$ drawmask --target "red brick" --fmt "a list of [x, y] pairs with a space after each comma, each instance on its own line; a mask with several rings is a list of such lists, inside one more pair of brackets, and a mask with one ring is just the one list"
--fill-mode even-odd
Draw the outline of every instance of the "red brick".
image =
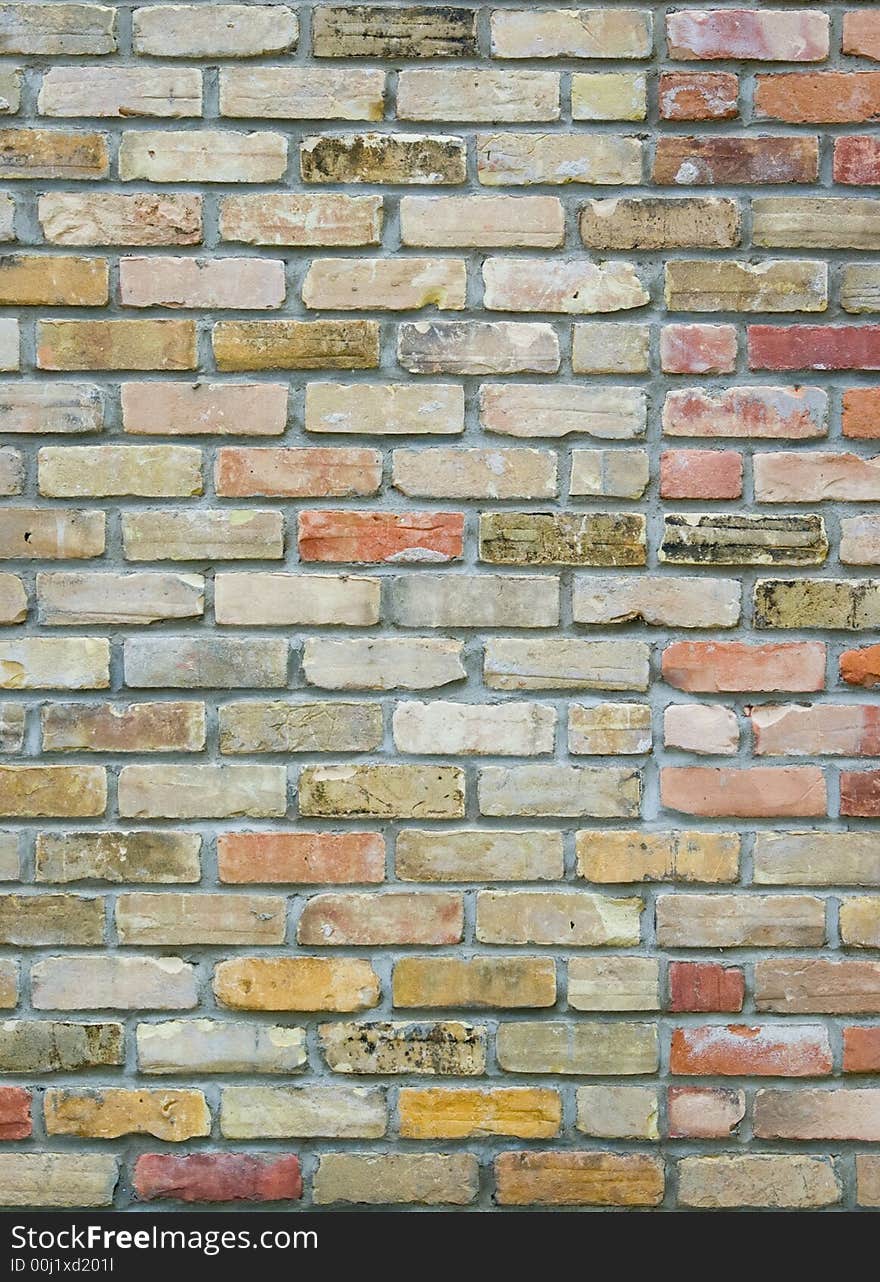
[[725, 72], [662, 73], [659, 83], [659, 105], [661, 118], [669, 120], [692, 120], [729, 119], [738, 116], [738, 100], [739, 82], [736, 74]]
[[662, 673], [667, 684], [693, 692], [769, 692], [778, 691], [811, 692], [823, 689], [825, 682], [825, 645], [820, 642], [803, 642], [752, 644], [746, 642], [680, 641], [667, 646], [662, 655]]
[[295, 1155], [261, 1156], [230, 1152], [226, 1153], [202, 1153], [179, 1156], [161, 1153], [141, 1154], [135, 1162], [132, 1183], [140, 1200], [172, 1199], [191, 1203], [198, 1202], [212, 1203], [237, 1201], [262, 1202], [299, 1199], [302, 1195], [302, 1180], [299, 1160]]
[[729, 967], [713, 962], [692, 962], [674, 961], [669, 964], [669, 1010], [673, 1012], [739, 1012], [742, 1008], [745, 989], [744, 973], [740, 967]]
[[[661, 767], [660, 776], [662, 806], [691, 815], [742, 817], [824, 817], [827, 809], [826, 783], [822, 770], [815, 766], [733, 768], [701, 766]], [[880, 772], [877, 781], [876, 813], [880, 814]]]
[[360, 448], [230, 448], [218, 450], [216, 469], [217, 494], [224, 497], [275, 496], [280, 497], [339, 497], [372, 495], [378, 490], [381, 480], [381, 459], [375, 450]]
[[661, 498], [680, 499], [733, 499], [741, 496], [743, 467], [741, 454], [734, 451], [692, 450], [670, 450], [661, 454], [660, 483]]
[[880, 61], [880, 11], [876, 8], [868, 8], [863, 10], [844, 13], [842, 49], [845, 54], [865, 57]]
[[840, 659], [840, 676], [845, 683], [869, 688], [880, 684], [880, 644], [842, 652]]
[[737, 353], [737, 338], [735, 326], [727, 325], [695, 324], [673, 324], [662, 327], [660, 337], [661, 366], [664, 373], [680, 374], [730, 373], [735, 369]]
[[757, 118], [767, 117], [793, 123], [848, 123], [872, 120], [880, 116], [880, 72], [871, 71], [855, 72], [824, 71], [756, 77], [755, 108]]
[[818, 140], [815, 136], [793, 137], [757, 136], [753, 137], [717, 136], [695, 137], [668, 135], [658, 139], [653, 171], [653, 181], [662, 185], [740, 185], [814, 182], [818, 175]]
[[880, 439], [880, 387], [846, 389], [843, 396], [842, 430], [845, 437], [860, 439]]
[[840, 816], [880, 818], [880, 769], [869, 771], [840, 771]]
[[231, 832], [218, 835], [218, 864], [220, 880], [225, 883], [355, 884], [382, 882], [385, 872], [385, 842], [382, 834], [366, 832], [331, 833], [327, 832]]
[[670, 1054], [670, 1071], [682, 1075], [755, 1076], [816, 1076], [828, 1074], [832, 1069], [832, 1054], [827, 1030], [823, 1026], [766, 1025], [754, 1027], [743, 1025], [709, 1025], [700, 1027], [677, 1028], [673, 1031]]
[[0, 1087], [0, 1140], [17, 1140], [29, 1137], [32, 1132], [31, 1109], [31, 1092], [18, 1086]]
[[715, 1087], [670, 1087], [667, 1091], [668, 1136], [672, 1138], [725, 1139], [733, 1132], [745, 1115], [745, 1092]]
[[846, 185], [880, 185], [880, 140], [871, 136], [858, 135], [836, 139], [834, 144], [833, 175], [835, 181]]
[[463, 550], [464, 514], [448, 512], [416, 512], [404, 513], [306, 510], [300, 513], [298, 519], [298, 546], [302, 561], [373, 563], [378, 562], [441, 562], [460, 558]]
[[668, 13], [666, 22], [669, 54], [672, 58], [759, 60], [764, 61], [817, 61], [827, 57], [829, 50], [829, 19], [825, 13], [800, 9], [788, 10], [734, 9], [681, 10]]
[[860, 1073], [880, 1073], [880, 1026], [851, 1026], [843, 1029], [843, 1072]]
[[843, 370], [880, 369], [880, 325], [805, 325], [785, 326], [753, 325], [748, 327], [749, 368], [757, 370]]

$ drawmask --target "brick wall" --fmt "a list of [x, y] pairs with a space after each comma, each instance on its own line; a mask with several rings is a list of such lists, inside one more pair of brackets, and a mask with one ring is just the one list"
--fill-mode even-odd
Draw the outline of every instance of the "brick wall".
[[276, 1205], [824, 1207], [880, 1205], [880, 892], [880, 645], [880, 466], [873, 449], [880, 432], [880, 8], [864, 4], [556, 9], [551, 4], [334, 6], [330, 4], [0, 3], [0, 433], [0, 676], [0, 1006], [0, 1204], [160, 1207], [245, 1199]]

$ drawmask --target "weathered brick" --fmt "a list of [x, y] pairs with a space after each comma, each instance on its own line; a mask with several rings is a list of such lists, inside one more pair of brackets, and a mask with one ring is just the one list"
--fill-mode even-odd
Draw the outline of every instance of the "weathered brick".
[[716, 395], [696, 389], [669, 392], [665, 398], [662, 420], [664, 436], [774, 438], [805, 439], [826, 435], [827, 394], [819, 388], [745, 387], [740, 386]]
[[880, 221], [875, 201], [868, 199], [827, 196], [787, 196], [783, 197], [756, 197], [751, 200], [754, 245], [762, 247], [835, 248], [876, 249], [880, 243]]
[[423, 197], [405, 195], [400, 202], [401, 240], [404, 245], [422, 247], [503, 247], [554, 248], [561, 245], [564, 233], [562, 204], [556, 197], [485, 195], [471, 196]]
[[440, 185], [461, 184], [466, 177], [466, 159], [463, 141], [459, 137], [399, 134], [365, 133], [335, 136], [323, 135], [304, 139], [300, 146], [300, 167], [303, 181], [309, 183], [354, 183]]
[[645, 373], [649, 370], [650, 326], [645, 324], [594, 321], [588, 325], [576, 324], [573, 328], [572, 357], [572, 369], [575, 374], [636, 374]]
[[694, 120], [735, 119], [739, 113], [739, 79], [735, 74], [728, 72], [663, 72], [659, 79], [658, 98], [661, 118], [665, 120]]
[[[201, 837], [193, 832], [145, 831], [106, 832], [40, 833], [37, 837], [35, 851], [35, 879], [39, 882], [63, 883], [84, 880], [100, 880], [114, 882], [197, 882], [200, 876]], [[83, 704], [71, 705], [81, 711]]]
[[161, 68], [73, 67], [52, 67], [43, 74], [38, 100], [38, 110], [41, 115], [53, 117], [97, 117], [128, 118], [136, 116], [179, 118], [202, 115], [202, 75], [198, 69]]
[[[188, 182], [221, 183], [273, 182], [283, 178], [287, 167], [287, 140], [283, 135], [266, 131], [248, 133], [217, 129], [194, 131], [124, 131], [121, 139], [119, 154], [119, 176], [122, 181], [143, 180], [160, 183]], [[0, 174], [2, 174], [2, 150], [0, 150]]]
[[550, 324], [496, 321], [449, 321], [427, 322], [416, 321], [401, 324], [398, 331], [398, 362], [411, 373], [491, 374], [532, 373], [555, 373], [559, 368], [561, 358], [558, 338]]
[[362, 310], [366, 308], [389, 310], [412, 310], [427, 306], [459, 310], [465, 307], [467, 275], [465, 261], [458, 259], [403, 258], [391, 260], [313, 259], [303, 281], [302, 296], [305, 307], [341, 310]]
[[126, 686], [137, 688], [159, 688], [168, 686], [183, 689], [246, 687], [282, 688], [287, 685], [288, 649], [286, 640], [279, 638], [212, 638], [207, 645], [203, 637], [180, 636], [176, 637], [138, 637], [124, 642], [124, 669]]
[[729, 248], [738, 244], [740, 236], [740, 213], [737, 203], [729, 198], [711, 197], [669, 198], [653, 197], [624, 197], [588, 201], [581, 212], [579, 227], [584, 244], [589, 248], [607, 250], [656, 250], [682, 248]]
[[0, 129], [0, 177], [8, 180], [53, 179], [76, 180], [93, 180], [106, 178], [110, 169], [106, 138], [98, 133], [20, 128], [16, 129]]
[[503, 957], [496, 954], [471, 958], [406, 956], [395, 963], [393, 978], [393, 1003], [396, 1008], [415, 1007], [500, 1008], [545, 1007], [554, 1005], [556, 1000], [556, 972], [552, 958]]
[[631, 1139], [654, 1140], [659, 1139], [657, 1091], [653, 1088], [637, 1086], [592, 1085], [578, 1087], [576, 1092], [577, 1110], [576, 1129], [585, 1135], [605, 1139]]
[[385, 846], [383, 836], [373, 833], [271, 832], [219, 833], [217, 840], [218, 874], [221, 882], [236, 884], [259, 883], [329, 884], [382, 882], [385, 869]]
[[32, 1098], [30, 1091], [18, 1086], [0, 1087], [0, 1141], [15, 1140], [28, 1138], [32, 1132], [31, 1106]]
[[557, 492], [557, 461], [554, 454], [544, 449], [516, 448], [494, 449], [437, 449], [425, 450], [395, 449], [392, 456], [392, 485], [409, 497], [471, 499], [553, 498]]
[[385, 1022], [381, 1023], [337, 1023], [319, 1025], [319, 1037], [322, 1054], [331, 1070], [338, 1073], [390, 1075], [394, 1074], [478, 1076], [486, 1071], [486, 1029], [455, 1021], [428, 1023]]
[[0, 559], [85, 559], [99, 556], [105, 551], [105, 515], [103, 511], [6, 507], [0, 514]]
[[118, 1159], [110, 1153], [36, 1152], [17, 1151], [0, 1154], [0, 1200], [7, 1206], [79, 1209], [86, 1207], [111, 1207], [118, 1178]]
[[220, 201], [220, 232], [224, 240], [263, 245], [314, 246], [353, 246], [378, 244], [383, 220], [383, 198], [373, 195], [354, 196], [332, 193], [264, 193], [257, 195], [224, 196]]
[[104, 814], [107, 802], [106, 770], [103, 766], [81, 765], [5, 765], [0, 768], [0, 815], [25, 818], [42, 817], [94, 817]]
[[755, 1098], [755, 1135], [761, 1138], [816, 1140], [837, 1139], [874, 1141], [880, 1138], [880, 1116], [878, 1110], [879, 1094], [870, 1088], [814, 1090], [801, 1089], [791, 1091], [759, 1090]]
[[615, 577], [594, 576], [575, 580], [572, 603], [574, 622], [589, 624], [619, 624], [639, 620], [652, 625], [680, 628], [734, 627], [740, 616], [740, 588], [735, 580], [680, 577], [664, 577], [648, 575], [628, 577], [619, 575]]
[[535, 765], [509, 766], [489, 766], [482, 768], [479, 775], [478, 794], [480, 814], [492, 816], [544, 816], [614, 818], [631, 818], [640, 814], [641, 782], [639, 772], [634, 769], [613, 766]]
[[[659, 964], [656, 958], [634, 956], [598, 957], [571, 957], [568, 966], [568, 1004], [572, 1009], [586, 1011], [658, 1010], [660, 1004], [659, 983]], [[626, 902], [637, 904], [642, 901], [631, 900]]]
[[117, 936], [121, 944], [150, 945], [230, 944], [276, 944], [284, 942], [286, 932], [285, 901], [281, 896], [253, 895], [227, 895], [203, 893], [167, 893], [130, 892], [118, 895], [115, 913]]
[[214, 327], [212, 335], [213, 350], [218, 369], [225, 372], [280, 369], [354, 369], [375, 368], [379, 362], [379, 329], [376, 322], [363, 320], [325, 320], [303, 321], [274, 320], [270, 321], [220, 321]]
[[330, 6], [318, 5], [312, 14], [312, 53], [319, 58], [342, 57], [410, 58], [472, 56], [477, 53], [475, 9], [454, 7], [431, 8], [425, 5], [409, 5], [405, 8], [373, 5]]
[[578, 946], [634, 946], [640, 942], [640, 915], [644, 902], [637, 898], [621, 899], [592, 894], [579, 890], [569, 892], [495, 891], [486, 890], [478, 892], [475, 936], [478, 942], [494, 944], [524, 944]]
[[140, 625], [167, 619], [200, 617], [204, 611], [204, 578], [200, 575], [135, 573], [131, 574], [55, 572], [42, 572], [37, 575], [37, 601], [41, 623], [49, 625], [86, 624], [111, 625]]
[[757, 370], [827, 370], [880, 369], [880, 326], [816, 325], [782, 326], [750, 325], [748, 329], [748, 350], [749, 368]]
[[120, 301], [124, 306], [141, 307], [160, 306], [191, 309], [238, 309], [261, 310], [276, 308], [283, 304], [285, 293], [284, 266], [280, 260], [256, 260], [248, 258], [199, 259], [152, 256], [148, 258], [129, 257], [120, 259]]
[[162, 5], [139, 7], [133, 13], [133, 46], [136, 53], [164, 57], [215, 58], [240, 58], [287, 52], [296, 45], [298, 25], [294, 10], [282, 4], [232, 4], [218, 3], [207, 9], [202, 4]]
[[576, 120], [618, 120], [635, 121], [644, 120], [647, 114], [647, 88], [646, 77], [641, 73], [602, 72], [590, 74], [576, 73], [572, 75], [572, 117]]
[[166, 508], [162, 510], [122, 513], [122, 530], [125, 559], [132, 561], [160, 561], [281, 559], [283, 555], [283, 518], [280, 512], [245, 509], [199, 509], [198, 514]]
[[665, 302], [669, 311], [809, 312], [826, 310], [828, 303], [827, 264], [806, 260], [764, 260], [757, 265], [731, 261], [720, 262], [684, 259], [665, 263]]
[[880, 964], [871, 961], [853, 960], [841, 961], [819, 957], [760, 959], [755, 966], [755, 1005], [757, 1010], [782, 1013], [843, 1013], [872, 1014], [880, 1012]]
[[421, 574], [417, 577], [399, 578], [392, 585], [392, 617], [398, 624], [409, 627], [512, 627], [545, 628], [556, 626], [559, 615], [559, 582], [546, 576], [448, 575]]
[[587, 1075], [635, 1075], [655, 1072], [658, 1064], [656, 1025], [648, 1023], [571, 1021], [567, 1022], [501, 1022], [497, 1035], [497, 1057], [501, 1068], [512, 1072]]
[[205, 745], [205, 720], [204, 705], [197, 703], [162, 702], [126, 705], [107, 704], [59, 703], [41, 709], [41, 740], [44, 751], [142, 752], [159, 751], [201, 751]]
[[368, 763], [351, 765], [303, 767], [299, 780], [299, 806], [301, 816], [344, 817], [368, 816], [390, 818], [459, 818], [464, 816], [465, 783], [464, 772], [456, 766]]
[[376, 120], [382, 119], [384, 108], [385, 74], [383, 70], [347, 68], [344, 72], [332, 68], [265, 67], [221, 69], [219, 77], [219, 102], [221, 116], [241, 118]]
[[731, 882], [736, 880], [739, 866], [740, 840], [735, 833], [711, 833], [691, 831], [650, 832], [618, 830], [601, 831], [587, 830], [576, 833], [577, 872], [589, 882], [607, 883], [648, 881]]
[[3, 1072], [11, 1074], [69, 1072], [102, 1067], [121, 1066], [124, 1062], [124, 1027], [118, 1023], [89, 1023], [43, 1020], [23, 1020], [13, 1019], [0, 1023], [0, 1064]]
[[557, 712], [551, 707], [528, 702], [491, 705], [444, 702], [426, 703], [408, 701], [397, 705], [393, 717], [394, 745], [404, 753], [435, 755], [537, 755], [553, 752]]
[[215, 580], [215, 619], [221, 625], [290, 624], [305, 625], [336, 624], [362, 626], [377, 622], [379, 615], [379, 580], [359, 577], [306, 575], [242, 572], [241, 574], [223, 573]]
[[642, 497], [650, 482], [650, 465], [647, 451], [633, 449], [593, 450], [576, 450], [572, 451], [572, 463], [569, 491], [570, 496], [604, 497], [633, 499]]
[[736, 714], [731, 710], [713, 705], [689, 704], [672, 704], [664, 710], [664, 746], [702, 754], [735, 754], [739, 744], [739, 727]]
[[44, 1097], [44, 1112], [47, 1134], [111, 1139], [130, 1134], [146, 1134], [171, 1142], [180, 1142], [193, 1137], [208, 1135], [210, 1128], [210, 1114], [203, 1092], [196, 1090], [134, 1090], [109, 1088], [89, 1092], [55, 1089], [47, 1090]]
[[286, 773], [283, 766], [259, 765], [125, 765], [120, 771], [118, 785], [119, 811], [124, 818], [211, 818], [236, 816], [281, 817], [286, 813]]
[[823, 771], [816, 767], [754, 767], [741, 769], [707, 766], [661, 767], [661, 802], [667, 809], [700, 816], [773, 817], [824, 816], [827, 808], [826, 780]]
[[814, 182], [818, 175], [818, 138], [814, 136], [756, 136], [750, 137], [665, 135], [658, 139], [652, 177], [657, 185], [754, 185]]
[[799, 627], [859, 630], [865, 628], [875, 628], [880, 617], [880, 582], [873, 580], [841, 580], [806, 579], [802, 580], [759, 580], [754, 589], [754, 623], [757, 628], [786, 628]]
[[761, 832], [756, 834], [753, 849], [753, 879], [756, 884], [779, 885], [880, 885], [880, 844], [872, 832], [845, 832], [798, 831], [792, 832]]
[[626, 566], [643, 565], [646, 560], [646, 528], [644, 515], [636, 514], [539, 514], [494, 512], [481, 514], [479, 528], [479, 555], [481, 560], [493, 564], [536, 565]]
[[40, 369], [55, 370], [183, 370], [196, 368], [196, 332], [193, 320], [40, 320], [37, 327], [37, 364]]
[[724, 895], [662, 894], [657, 898], [657, 938], [662, 945], [676, 948], [783, 947], [819, 947], [825, 942], [825, 908], [823, 899], [809, 896], [759, 895], [729, 893]]
[[384, 562], [400, 563], [429, 561], [433, 563], [459, 559], [463, 549], [464, 516], [460, 513], [413, 512], [409, 513], [333, 511], [311, 510], [299, 514], [297, 543], [302, 561], [369, 563]]
[[108, 54], [116, 51], [116, 12], [114, 8], [89, 3], [7, 3], [0, 6], [0, 34], [4, 54], [79, 56]]
[[176, 957], [127, 957], [109, 954], [84, 956], [69, 955], [45, 958], [34, 962], [31, 969], [32, 1003], [36, 1010], [70, 1010], [93, 1009], [138, 1010], [191, 1009], [197, 1005], [197, 977], [193, 966]]
[[659, 1204], [664, 1195], [664, 1176], [662, 1162], [654, 1156], [641, 1154], [618, 1154], [603, 1152], [529, 1152], [505, 1152], [495, 1159], [496, 1199], [499, 1205], [590, 1206], [654, 1206]]
[[667, 1092], [668, 1133], [670, 1138], [726, 1139], [735, 1131], [747, 1112], [745, 1092], [713, 1087], [670, 1087]]
[[880, 649], [876, 645], [863, 648], [844, 651], [841, 655], [839, 663], [840, 677], [845, 683], [870, 687], [880, 683]]
[[360, 1011], [377, 1005], [380, 998], [380, 981], [369, 962], [359, 959], [330, 959], [307, 957], [285, 958], [237, 958], [216, 965], [213, 983], [215, 995], [222, 1006], [239, 1010]]
[[297, 1137], [376, 1138], [384, 1135], [386, 1127], [386, 1109], [383, 1091], [373, 1088], [308, 1085], [291, 1087], [255, 1086], [225, 1087], [221, 1095], [220, 1122], [223, 1137], [236, 1139]]
[[822, 61], [829, 53], [829, 19], [827, 14], [803, 10], [761, 12], [753, 9], [683, 10], [667, 14], [666, 31], [670, 57], [678, 59], [751, 59], [763, 61]]
[[652, 738], [650, 708], [646, 705], [614, 702], [589, 706], [572, 704], [569, 709], [568, 726], [568, 748], [571, 755], [632, 755], [650, 752]]
[[461, 658], [462, 642], [452, 640], [401, 636], [385, 638], [329, 639], [305, 640], [302, 663], [304, 675], [310, 684], [327, 689], [365, 689], [370, 690], [425, 689], [446, 685], [464, 678], [466, 674]]
[[368, 435], [458, 435], [464, 429], [464, 397], [462, 387], [450, 384], [343, 384], [328, 382], [306, 384], [305, 407], [305, 430], [316, 433], [352, 433]]
[[668, 973], [669, 994], [668, 1009], [674, 1012], [738, 1012], [742, 1010], [745, 992], [745, 977], [742, 969], [711, 962], [691, 962], [675, 961], [670, 963]]
[[491, 688], [509, 690], [549, 689], [645, 691], [648, 685], [648, 647], [641, 641], [586, 641], [562, 638], [534, 640], [515, 638], [487, 638], [484, 648], [484, 682]]
[[649, 295], [632, 264], [619, 262], [597, 265], [578, 258], [549, 263], [544, 259], [490, 257], [484, 260], [482, 271], [484, 283], [483, 305], [487, 310], [556, 312], [573, 314], [602, 313], [641, 307], [649, 302]]
[[765, 645], [739, 642], [675, 642], [665, 648], [662, 658], [663, 680], [679, 689], [698, 692], [781, 691], [809, 692], [823, 689], [825, 681], [825, 645], [821, 642], [790, 642]]
[[592, 185], [615, 185], [619, 183], [640, 183], [642, 175], [642, 143], [639, 139], [605, 134], [560, 133], [477, 133], [477, 177], [482, 186], [526, 186], [542, 183], [553, 185], [584, 183]]
[[360, 703], [342, 704], [318, 703], [288, 704], [276, 701], [268, 703], [248, 702], [224, 705], [219, 711], [220, 752], [231, 754], [256, 752], [367, 751], [378, 749], [382, 738], [382, 718], [380, 705]]
[[202, 236], [202, 205], [200, 196], [169, 193], [132, 195], [107, 192], [81, 194], [56, 191], [39, 196], [37, 208], [39, 221], [45, 238], [51, 244], [86, 246], [103, 245], [182, 245], [199, 244]]
[[662, 453], [660, 461], [660, 492], [662, 498], [677, 499], [734, 499], [742, 496], [743, 458], [738, 451], [706, 450], [669, 450]]
[[832, 1068], [832, 1052], [827, 1030], [821, 1026], [786, 1025], [780, 1028], [773, 1025], [752, 1026], [742, 1025], [707, 1025], [673, 1029], [670, 1051], [670, 1071], [677, 1075], [722, 1076], [819, 1076], [829, 1074]]
[[833, 1161], [827, 1158], [792, 1154], [745, 1153], [685, 1157], [678, 1163], [679, 1181], [678, 1201], [681, 1206], [712, 1210], [735, 1208], [811, 1209], [836, 1204], [841, 1200], [841, 1185]]
[[845, 13], [843, 19], [842, 51], [847, 54], [880, 60], [880, 27], [878, 27], [877, 15], [871, 8], [860, 11], [856, 10]]
[[336, 893], [312, 896], [304, 907], [297, 928], [297, 942], [306, 946], [365, 945], [381, 946], [392, 944], [446, 945], [460, 942], [463, 935], [463, 899], [456, 893], [388, 891], [381, 894]]
[[398, 834], [395, 847], [395, 871], [399, 880], [425, 882], [559, 880], [563, 869], [562, 838], [559, 832], [537, 830], [509, 831], [462, 830], [447, 832], [403, 828]]
[[880, 181], [880, 152], [876, 144], [876, 140], [868, 136], [859, 135], [851, 137], [839, 138], [834, 143], [833, 176], [836, 182], [851, 185], [877, 185]]
[[132, 1183], [138, 1198], [144, 1202], [171, 1198], [189, 1203], [264, 1202], [295, 1200], [301, 1197], [303, 1187], [299, 1160], [295, 1155], [267, 1156], [220, 1152], [216, 1153], [196, 1153], [180, 1156], [161, 1153], [139, 1155], [134, 1163]]
[[478, 1189], [479, 1164], [475, 1156], [468, 1154], [396, 1153], [378, 1154], [354, 1153], [329, 1153], [320, 1157], [314, 1180], [314, 1201], [319, 1205], [338, 1203], [378, 1204], [465, 1205], [475, 1200]]

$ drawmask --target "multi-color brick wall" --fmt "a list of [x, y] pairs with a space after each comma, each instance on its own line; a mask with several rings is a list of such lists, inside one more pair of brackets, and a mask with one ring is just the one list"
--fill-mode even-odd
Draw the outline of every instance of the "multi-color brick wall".
[[551, 3], [335, 5], [0, 3], [0, 434], [0, 685], [0, 1005], [0, 1204], [174, 1208], [239, 1199], [294, 1206], [869, 1207], [880, 1196], [880, 781], [880, 570], [880, 322], [880, 9], [866, 3], [558, 8]]

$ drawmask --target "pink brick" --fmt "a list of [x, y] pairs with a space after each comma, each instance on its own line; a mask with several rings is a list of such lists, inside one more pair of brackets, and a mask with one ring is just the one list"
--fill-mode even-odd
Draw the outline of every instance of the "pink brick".
[[371, 563], [382, 562], [442, 562], [460, 558], [463, 550], [464, 514], [441, 512], [405, 513], [308, 510], [300, 513], [298, 520], [298, 546], [302, 561]]
[[708, 10], [683, 10], [667, 14], [667, 38], [670, 57], [678, 59], [736, 59], [766, 61], [805, 62], [822, 60], [829, 55], [829, 19], [827, 13], [805, 10], [712, 9]]
[[217, 494], [224, 497], [274, 496], [283, 497], [331, 497], [366, 496], [377, 492], [381, 481], [381, 461], [377, 451], [360, 448], [276, 448], [228, 448], [218, 451], [216, 467]]
[[726, 1139], [733, 1133], [745, 1116], [746, 1102], [744, 1091], [712, 1087], [670, 1087], [667, 1092], [668, 1134], [670, 1138]]
[[723, 1076], [816, 1076], [831, 1073], [832, 1056], [828, 1033], [824, 1026], [796, 1025], [766, 1025], [754, 1027], [743, 1025], [707, 1025], [700, 1027], [677, 1028], [673, 1031], [670, 1053], [670, 1071], [678, 1075]]
[[821, 690], [825, 683], [825, 645], [820, 642], [804, 642], [753, 644], [744, 642], [680, 641], [667, 646], [662, 657], [662, 674], [668, 685], [695, 692], [767, 692], [778, 691], [807, 692]]
[[736, 752], [739, 744], [739, 729], [735, 713], [727, 708], [717, 705], [673, 704], [666, 708], [664, 714], [664, 743], [666, 747], [703, 754], [731, 754]]
[[730, 373], [735, 369], [737, 352], [737, 339], [735, 327], [728, 325], [694, 324], [673, 324], [662, 327], [660, 335], [661, 368], [665, 373], [682, 374]]
[[760, 502], [785, 503], [811, 503], [834, 500], [862, 502], [880, 502], [880, 459], [863, 457], [850, 453], [815, 452], [804, 453], [779, 452], [754, 455], [755, 497]]
[[664, 434], [668, 436], [805, 439], [824, 435], [826, 430], [827, 395], [822, 389], [807, 387], [736, 387], [718, 392], [690, 388], [668, 393], [664, 405], [662, 419]]
[[821, 817], [827, 812], [827, 795], [824, 773], [814, 766], [734, 768], [699, 766], [661, 768], [661, 803], [665, 808], [683, 813], [708, 817]]
[[222, 882], [235, 884], [254, 883], [333, 884], [382, 882], [385, 872], [385, 842], [382, 834], [365, 832], [328, 833], [322, 832], [231, 832], [218, 835], [217, 848], [219, 877]]
[[740, 497], [742, 490], [743, 463], [741, 454], [735, 451], [693, 450], [667, 450], [661, 455], [660, 482], [660, 497], [674, 499], [732, 499]]
[[845, 54], [865, 57], [880, 61], [880, 10], [874, 7], [844, 13], [842, 49]]
[[153, 381], [122, 383], [121, 398], [124, 431], [132, 434], [155, 435], [279, 435], [284, 432], [287, 416], [288, 388], [284, 383], [182, 383]]
[[880, 705], [824, 704], [763, 705], [753, 709], [751, 715], [756, 755], [819, 755], [880, 756]]

